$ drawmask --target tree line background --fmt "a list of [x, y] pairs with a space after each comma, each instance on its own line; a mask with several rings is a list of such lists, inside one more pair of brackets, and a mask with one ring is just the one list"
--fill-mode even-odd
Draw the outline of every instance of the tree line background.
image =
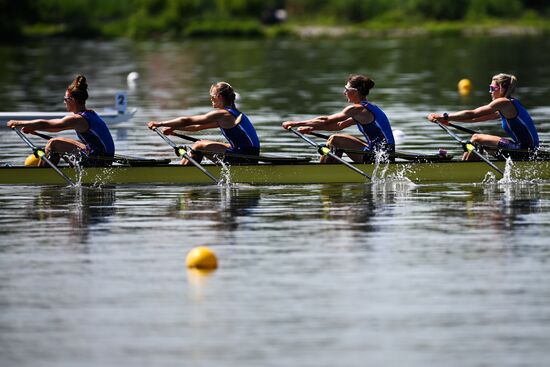
[[[122, 36], [140, 38], [159, 36], [176, 37], [214, 35], [265, 36], [265, 30], [274, 24], [279, 33], [291, 32], [289, 26], [316, 25], [362, 26], [367, 28], [371, 25], [397, 27], [401, 26], [420, 25], [425, 22], [497, 22], [502, 23], [519, 22], [547, 25], [550, 17], [550, 1], [546, 0], [115, 0], [0, 0], [0, 35], [5, 40], [12, 40], [31, 35], [58, 35], [78, 37], [117, 37]], [[284, 12], [275, 12], [282, 8]]]

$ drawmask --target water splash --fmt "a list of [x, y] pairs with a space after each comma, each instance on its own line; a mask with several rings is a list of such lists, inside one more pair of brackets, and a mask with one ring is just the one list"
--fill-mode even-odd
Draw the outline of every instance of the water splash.
[[372, 175], [372, 182], [384, 181], [386, 176], [389, 165], [389, 156], [385, 151], [381, 150], [376, 150], [374, 156], [374, 167]]
[[488, 171], [485, 176], [483, 180], [482, 179], [482, 184], [494, 184], [498, 182], [498, 181], [494, 172], [490, 171]]
[[214, 157], [216, 161], [215, 163], [220, 165], [221, 167], [219, 181], [219, 186], [231, 186], [231, 177], [230, 164], [224, 161], [224, 159], [220, 156], [217, 155]]
[[100, 173], [97, 174], [95, 179], [93, 183], [92, 182], [92, 187], [98, 188], [100, 189], [107, 183], [111, 181], [111, 179], [113, 172], [113, 168], [111, 167], [107, 167], [101, 169]]
[[501, 180], [499, 180], [499, 183], [503, 184], [512, 183], [514, 182], [513, 171], [514, 173], [514, 164], [511, 158], [512, 157], [507, 157], [506, 160], [504, 172], [503, 176]]
[[395, 185], [400, 185], [406, 187], [416, 186], [407, 176], [409, 169], [405, 166], [400, 167], [397, 171], [391, 173], [389, 155], [384, 151], [375, 151], [375, 159], [373, 172], [372, 177], [372, 184], [378, 183], [382, 184], [391, 183]]
[[74, 169], [75, 174], [75, 178], [74, 182], [76, 187], [81, 187], [82, 185], [82, 180], [86, 173], [83, 169], [80, 163], [81, 162], [81, 158], [82, 157], [71, 154], [64, 156], [64, 159], [68, 161], [69, 165], [73, 167]]

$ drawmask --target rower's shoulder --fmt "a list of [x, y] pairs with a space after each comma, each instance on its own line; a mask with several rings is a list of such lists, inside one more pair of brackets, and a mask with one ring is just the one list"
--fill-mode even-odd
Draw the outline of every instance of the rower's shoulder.
[[347, 106], [344, 108], [343, 113], [347, 115], [352, 117], [358, 115], [371, 114], [371, 113], [364, 105], [360, 104], [352, 104]]
[[219, 108], [215, 108], [205, 115], [211, 118], [218, 118], [216, 119], [222, 118], [233, 117], [233, 116], [230, 112], [225, 109]]

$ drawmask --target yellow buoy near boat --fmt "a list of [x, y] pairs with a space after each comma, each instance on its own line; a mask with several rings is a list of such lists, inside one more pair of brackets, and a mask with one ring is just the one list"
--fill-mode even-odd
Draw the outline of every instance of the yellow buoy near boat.
[[472, 84], [470, 80], [468, 79], [461, 79], [458, 83], [458, 90], [460, 95], [465, 96], [470, 94], [472, 88]]
[[24, 165], [27, 166], [38, 166], [40, 162], [40, 159], [35, 156], [34, 154], [30, 154], [25, 160]]
[[216, 269], [218, 264], [216, 254], [215, 256], [214, 252], [207, 247], [203, 246], [193, 248], [187, 255], [186, 260], [186, 265], [188, 268], [207, 269]]

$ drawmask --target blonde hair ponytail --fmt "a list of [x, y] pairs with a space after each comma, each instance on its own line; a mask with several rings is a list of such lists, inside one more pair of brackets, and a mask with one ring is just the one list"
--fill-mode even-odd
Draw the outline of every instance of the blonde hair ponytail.
[[510, 74], [501, 73], [494, 76], [493, 76], [492, 80], [494, 80], [499, 86], [505, 90], [505, 92], [504, 97], [509, 98], [510, 98], [516, 87], [517, 83], [517, 79], [514, 75]]

